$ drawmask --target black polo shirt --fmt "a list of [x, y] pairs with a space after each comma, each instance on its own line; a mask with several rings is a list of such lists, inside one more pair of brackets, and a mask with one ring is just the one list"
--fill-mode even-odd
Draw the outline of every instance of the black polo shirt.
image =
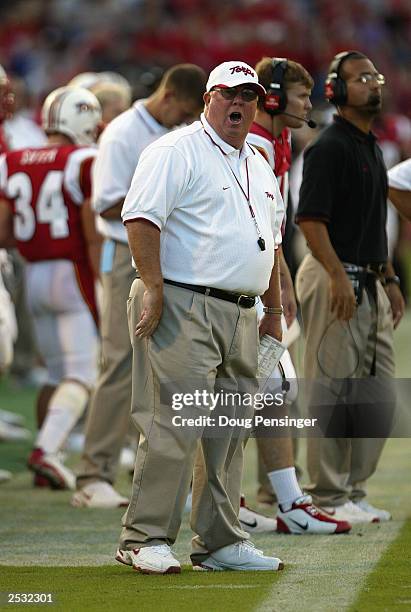
[[334, 116], [334, 122], [326, 128], [306, 150], [304, 156], [303, 178], [300, 193], [299, 205], [296, 217], [296, 223], [303, 220], [312, 220], [323, 221], [327, 226], [331, 242], [340, 260], [360, 265], [370, 263], [381, 263], [387, 260], [386, 216], [387, 212], [387, 176], [381, 150], [377, 144], [375, 136], [371, 132], [366, 134], [340, 116]]

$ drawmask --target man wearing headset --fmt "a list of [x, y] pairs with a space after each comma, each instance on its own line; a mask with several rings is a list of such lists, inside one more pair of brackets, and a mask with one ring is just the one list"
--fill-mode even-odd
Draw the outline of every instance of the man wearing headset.
[[366, 500], [366, 482], [375, 470], [391, 425], [393, 396], [390, 381], [394, 374], [392, 335], [403, 314], [404, 303], [392, 265], [387, 260], [386, 213], [387, 177], [381, 151], [371, 130], [374, 118], [381, 112], [383, 79], [369, 58], [357, 51], [339, 53], [331, 63], [324, 95], [338, 109], [334, 120], [306, 150], [299, 205], [296, 218], [311, 250], [302, 263], [297, 275], [296, 288], [301, 309], [306, 338], [304, 361], [305, 378], [311, 381], [310, 408], [328, 420], [324, 438], [309, 438], [308, 443], [308, 468], [314, 500], [337, 518], [355, 523], [376, 522], [390, 519], [389, 512], [373, 507]]
[[[315, 128], [315, 123], [306, 117], [311, 108], [310, 96], [313, 85], [313, 80], [302, 64], [283, 58], [263, 57], [255, 68], [260, 81], [267, 91], [266, 95], [259, 98], [256, 115], [247, 138], [267, 159], [277, 178], [285, 205], [288, 199], [288, 173], [291, 163], [291, 128], [299, 129], [306, 123]], [[294, 463], [292, 438], [288, 436], [273, 438], [256, 436], [259, 457], [278, 500], [277, 529], [281, 533], [312, 534], [330, 534], [350, 531], [351, 525], [346, 521], [339, 521], [331, 518], [312, 505], [312, 497], [303, 493], [297, 481]], [[282, 305], [284, 310], [283, 325], [284, 333], [295, 318], [297, 311], [292, 280], [280, 246], [280, 272]], [[251, 531], [268, 531], [270, 525], [265, 518], [246, 507], [241, 507], [239, 517], [245, 530]], [[281, 369], [287, 378], [296, 380], [296, 374], [289, 354], [287, 350], [281, 359]], [[295, 382], [287, 395], [287, 401], [294, 401], [297, 392]], [[281, 378], [282, 374], [278, 368], [274, 375], [277, 380]], [[265, 492], [261, 482], [260, 493]]]

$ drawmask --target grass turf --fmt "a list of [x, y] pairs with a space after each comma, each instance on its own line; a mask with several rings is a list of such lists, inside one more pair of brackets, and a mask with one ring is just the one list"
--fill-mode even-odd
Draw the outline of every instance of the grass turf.
[[[22, 415], [25, 419], [25, 426], [33, 432], [35, 428], [35, 415], [34, 404], [36, 392], [30, 388], [20, 389], [14, 388], [8, 379], [4, 379], [0, 381], [0, 408], [6, 410]], [[15, 473], [26, 470], [26, 461], [32, 446], [32, 440], [16, 442], [11, 443], [3, 442], [0, 443], [0, 469], [8, 470]]]
[[[69, 504], [71, 493], [34, 490], [25, 463], [31, 443], [0, 444], [0, 467], [13, 470], [14, 480], [0, 486], [1, 506], [0, 537], [0, 591], [13, 590], [20, 592], [55, 592], [59, 609], [76, 610], [100, 609], [113, 610], [123, 607], [142, 610], [186, 610], [207, 611], [236, 609], [293, 612], [302, 605], [309, 612], [348, 610], [360, 591], [360, 602], [353, 610], [376, 610], [411, 609], [406, 589], [393, 596], [390, 584], [377, 577], [381, 603], [387, 593], [385, 608], [375, 608], [366, 577], [373, 577], [380, 558], [396, 539], [403, 522], [408, 517], [411, 500], [411, 482], [409, 478], [411, 455], [410, 440], [389, 440], [376, 474], [369, 482], [370, 501], [393, 512], [394, 520], [386, 524], [355, 527], [350, 535], [333, 537], [314, 536], [305, 538], [266, 534], [253, 537], [258, 547], [283, 559], [287, 569], [277, 574], [224, 573], [207, 575], [186, 570], [181, 576], [160, 577], [140, 576], [128, 568], [116, 567], [113, 556], [120, 529], [121, 510], [115, 509], [106, 511], [73, 509]], [[33, 425], [33, 391], [13, 390], [6, 380], [0, 383], [0, 407], [26, 415], [28, 427]], [[400, 334], [396, 335], [398, 376], [409, 377], [409, 339], [411, 332], [411, 317], [409, 313]], [[252, 441], [248, 446], [244, 487], [250, 505], [255, 505], [255, 446]], [[186, 514], [174, 551], [183, 564], [188, 562], [191, 533]], [[406, 577], [408, 559], [404, 548], [404, 555], [398, 555], [392, 571]], [[131, 484], [124, 472], [117, 483], [120, 492], [127, 495]], [[77, 456], [70, 465], [79, 465]], [[301, 440], [300, 457], [305, 447]], [[273, 510], [261, 509], [272, 516]]]
[[385, 551], [377, 565], [367, 578], [365, 584], [351, 608], [351, 612], [361, 612], [368, 611], [372, 612], [401, 611], [411, 610], [411, 516], [406, 522], [395, 540]]
[[[52, 593], [53, 601], [53, 609], [66, 610], [117, 610], [121, 609], [163, 612], [169, 611], [190, 612], [194, 610], [220, 610], [236, 612], [240, 609], [245, 612], [253, 611], [270, 590], [278, 577], [277, 573], [269, 572], [234, 572], [214, 573], [194, 572], [185, 566], [180, 576], [149, 576], [138, 574], [129, 568], [110, 566], [80, 568], [70, 567], [27, 567], [21, 568], [1, 566], [2, 600], [0, 604], [3, 609], [16, 608], [13, 604], [7, 605], [7, 592], [28, 593]], [[39, 604], [34, 605], [24, 604], [24, 609], [39, 609]]]

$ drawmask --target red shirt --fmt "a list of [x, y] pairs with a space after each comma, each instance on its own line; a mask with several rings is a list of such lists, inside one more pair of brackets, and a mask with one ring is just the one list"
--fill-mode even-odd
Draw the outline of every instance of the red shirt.
[[253, 144], [260, 147], [265, 151], [267, 159], [274, 171], [275, 176], [277, 177], [281, 193], [286, 205], [288, 194], [288, 174], [291, 164], [291, 137], [289, 128], [285, 128], [277, 138], [273, 138], [272, 134], [258, 123], [253, 122], [250, 129], [250, 133], [258, 137], [258, 141], [248, 137], [247, 139]]
[[[267, 160], [273, 170], [278, 182], [280, 190], [284, 202], [285, 210], [287, 208], [289, 185], [289, 179], [288, 172], [291, 165], [291, 134], [289, 128], [284, 128], [279, 137], [273, 138], [271, 133], [258, 123], [253, 122], [246, 140], [257, 147]], [[285, 231], [286, 216], [284, 218], [281, 230], [283, 236]]]

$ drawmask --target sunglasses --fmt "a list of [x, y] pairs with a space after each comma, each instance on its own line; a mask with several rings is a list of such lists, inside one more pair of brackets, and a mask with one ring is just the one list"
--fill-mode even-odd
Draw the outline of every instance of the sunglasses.
[[258, 96], [258, 92], [253, 89], [245, 87], [241, 89], [234, 87], [229, 87], [225, 88], [221, 87], [215, 87], [210, 91], [218, 91], [222, 96], [225, 100], [234, 100], [238, 94], [244, 102], [250, 102], [256, 100]]

